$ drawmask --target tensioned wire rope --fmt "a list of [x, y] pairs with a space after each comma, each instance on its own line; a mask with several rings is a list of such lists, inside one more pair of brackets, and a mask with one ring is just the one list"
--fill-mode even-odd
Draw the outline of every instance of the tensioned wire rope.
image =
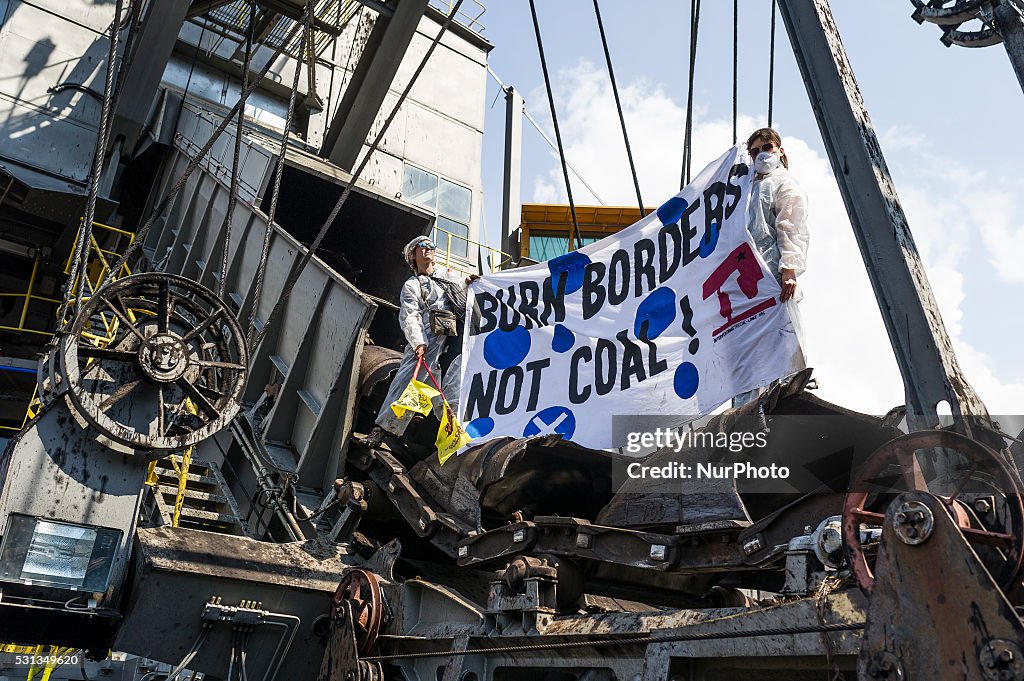
[[[237, 113], [241, 104], [237, 102], [232, 109], [224, 116], [207, 141], [187, 164], [185, 169], [166, 194], [153, 209], [149, 216], [138, 231], [134, 240], [111, 268], [101, 285], [109, 284], [114, 279], [115, 275], [134, 254], [144, 241], [152, 227], [181, 190]], [[303, 24], [295, 22], [281, 42], [257, 74], [243, 91], [247, 96], [255, 90]]]
[[356, 183], [372, 157], [436, 48], [457, 14], [464, 0], [457, 0], [413, 73], [391, 112], [385, 120], [361, 161], [351, 176], [338, 200], [313, 241], [308, 247], [296, 266], [292, 268], [279, 296], [267, 319], [252, 342], [252, 347], [258, 347], [261, 342], [271, 328], [274, 321], [287, 302], [294, 287], [303, 271], [318, 249], [351, 193]]
[[700, 0], [691, 0], [691, 11], [690, 34], [688, 80], [686, 112], [686, 119], [684, 125], [684, 138], [683, 157], [680, 180], [680, 189], [687, 185], [691, 178], [692, 156], [692, 124], [694, 91], [695, 71], [701, 4]]
[[[684, 145], [680, 184], [680, 189], [690, 182], [692, 165], [692, 125], [695, 73], [698, 42], [701, 0], [691, 0], [691, 23], [686, 115], [684, 130]], [[739, 47], [739, 0], [733, 0], [732, 28], [733, 32], [732, 57], [732, 145], [738, 143], [738, 91], [739, 61], [738, 57]], [[773, 0], [772, 4], [770, 57], [769, 68], [768, 121], [769, 128], [772, 120], [772, 109], [775, 55], [775, 9], [777, 0]]]
[[[217, 294], [220, 299], [224, 297], [229, 259], [232, 220], [237, 200], [239, 167], [244, 128], [245, 108], [248, 98], [247, 88], [252, 59], [257, 5], [256, 0], [249, 0], [248, 22], [244, 45], [244, 55], [242, 71], [242, 84], [237, 115], [237, 119], [229, 186], [228, 201], [221, 228], [223, 235], [222, 256], [217, 288]], [[297, 63], [295, 71], [301, 71], [300, 67]], [[284, 135], [287, 139], [287, 127]]]
[[[255, 347], [254, 339], [257, 307], [261, 295], [272, 233], [277, 210], [288, 144], [288, 138], [294, 116], [301, 68], [296, 63], [290, 94], [284, 130], [278, 152], [267, 220], [267, 225], [262, 241], [260, 258], [257, 266], [249, 307], [249, 322], [246, 337], [247, 345], [251, 352]], [[298, 52], [301, 54], [307, 47], [311, 40], [314, 0], [307, 0], [307, 9], [303, 16], [304, 27]], [[227, 278], [226, 271], [221, 274], [223, 279]]]
[[[558, 148], [555, 142], [553, 141], [530, 113], [529, 109], [524, 106], [522, 113], [525, 118], [553, 151], [557, 153]], [[602, 206], [608, 205], [577, 168], [566, 158], [566, 163], [568, 167], [577, 178], [587, 189], [598, 203]], [[512, 88], [506, 85], [496, 73], [490, 64], [487, 68], [488, 73], [497, 84], [503, 93], [508, 94]]]
[[124, 7], [124, 0], [117, 0], [111, 25], [108, 57], [98, 131], [85, 209], [72, 257], [72, 263], [64, 288], [61, 305], [58, 309], [58, 333], [64, 333], [71, 320], [68, 315], [72, 294], [75, 294], [75, 311], [80, 308], [84, 294], [89, 254], [89, 244], [92, 238], [92, 225], [95, 213], [101, 175], [103, 170], [115, 96], [115, 75], [117, 71], [117, 51], [122, 21], [121, 17]]
[[[538, 50], [555, 134], [558, 148], [560, 163], [564, 178], [573, 227], [573, 234], [575, 238], [577, 248], [581, 247], [583, 243], [573, 198], [571, 185], [559, 126], [557, 118], [556, 108], [551, 86], [536, 8], [535, 0], [529, 0], [530, 7]], [[570, 236], [568, 250], [572, 251], [573, 236]]]
[[738, 4], [739, 0], [733, 0], [733, 48], [732, 55], [733, 59], [732, 68], [732, 144], [736, 145], [738, 136], [738, 48], [739, 44], [738, 35]]
[[771, 129], [773, 120], [774, 75], [775, 71], [776, 37], [776, 24], [777, 0], [772, 0], [771, 13], [770, 44], [769, 78], [768, 89], [767, 126]]

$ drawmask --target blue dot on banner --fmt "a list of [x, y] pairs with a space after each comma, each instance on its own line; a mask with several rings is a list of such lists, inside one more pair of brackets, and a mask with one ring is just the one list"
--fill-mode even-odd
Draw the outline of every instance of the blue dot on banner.
[[634, 336], [638, 339], [642, 337], [643, 326], [646, 321], [647, 327], [646, 338], [653, 341], [673, 323], [676, 313], [676, 296], [673, 290], [667, 287], [661, 287], [652, 292], [641, 302], [637, 308], [634, 326]]
[[496, 330], [490, 333], [484, 341], [484, 358], [491, 367], [502, 370], [521, 364], [528, 354], [531, 347], [531, 333], [523, 327], [518, 326], [508, 331]]
[[527, 424], [523, 432], [523, 437], [531, 437], [536, 435], [559, 434], [566, 439], [571, 439], [575, 431], [576, 425], [575, 416], [569, 408], [562, 406], [552, 406], [537, 412]]
[[657, 213], [659, 220], [665, 225], [678, 222], [688, 207], [688, 202], [681, 197], [676, 196], [669, 199], [661, 206], [658, 208]]
[[480, 417], [470, 422], [465, 429], [467, 434], [472, 438], [482, 437], [488, 435], [494, 428], [495, 424], [493, 419], [489, 417]]
[[573, 332], [562, 324], [556, 324], [554, 331], [554, 335], [552, 341], [552, 350], [556, 352], [563, 353], [571, 349], [574, 345], [575, 339]]
[[549, 260], [548, 265], [551, 276], [551, 286], [553, 294], [557, 294], [560, 276], [562, 272], [568, 272], [565, 290], [566, 295], [573, 293], [583, 287], [586, 266], [591, 263], [590, 257], [576, 250]]
[[706, 234], [704, 239], [701, 240], [699, 254], [701, 258], [705, 258], [713, 253], [717, 245], [720, 231], [718, 223], [713, 220]]
[[695, 365], [689, 362], [684, 362], [677, 367], [674, 377], [674, 389], [677, 395], [683, 399], [689, 399], [696, 393], [699, 385], [699, 372]]

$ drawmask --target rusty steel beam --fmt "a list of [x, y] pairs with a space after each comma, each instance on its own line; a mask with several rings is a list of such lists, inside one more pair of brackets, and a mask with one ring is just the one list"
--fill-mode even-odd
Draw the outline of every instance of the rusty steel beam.
[[861, 253], [903, 378], [908, 409], [921, 420], [912, 421], [911, 428], [935, 420], [939, 403], [946, 401], [955, 417], [973, 416], [987, 419], [987, 410], [967, 380], [957, 360], [894, 185], [827, 0], [780, 0], [779, 6]]

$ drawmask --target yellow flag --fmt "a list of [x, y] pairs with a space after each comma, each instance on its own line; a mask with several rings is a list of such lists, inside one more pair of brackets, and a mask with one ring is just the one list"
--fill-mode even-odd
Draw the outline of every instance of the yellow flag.
[[449, 405], [445, 401], [444, 406], [444, 413], [435, 443], [438, 454], [439, 463], [443, 465], [460, 448], [472, 440], [467, 434]]
[[407, 410], [425, 415], [431, 412], [433, 398], [440, 395], [439, 391], [420, 381], [413, 379], [396, 401], [390, 405], [397, 418], [403, 418]]

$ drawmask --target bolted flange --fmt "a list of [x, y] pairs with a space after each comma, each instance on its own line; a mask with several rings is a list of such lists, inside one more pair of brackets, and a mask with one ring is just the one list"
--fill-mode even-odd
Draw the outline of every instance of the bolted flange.
[[921, 502], [917, 501], [904, 501], [894, 515], [894, 521], [893, 528], [899, 538], [908, 545], [919, 545], [928, 539], [934, 529], [934, 517], [930, 508]]
[[147, 337], [145, 342], [139, 344], [138, 357], [138, 363], [144, 374], [154, 381], [160, 383], [173, 383], [186, 374], [189, 368], [189, 348], [178, 334], [171, 332], [166, 333], [157, 333]]
[[1014, 642], [1001, 639], [992, 639], [985, 644], [979, 653], [979, 662], [983, 672], [985, 681], [1024, 681], [1024, 655], [1021, 650]]

